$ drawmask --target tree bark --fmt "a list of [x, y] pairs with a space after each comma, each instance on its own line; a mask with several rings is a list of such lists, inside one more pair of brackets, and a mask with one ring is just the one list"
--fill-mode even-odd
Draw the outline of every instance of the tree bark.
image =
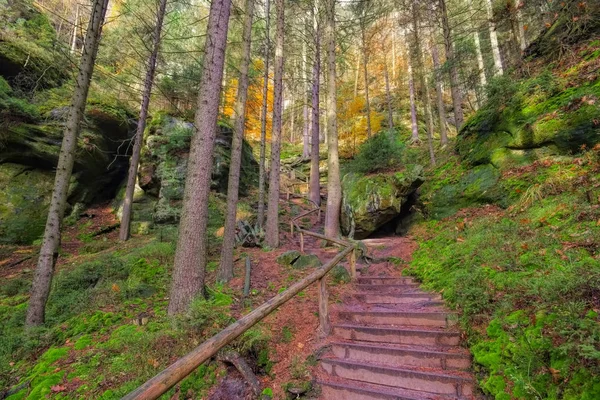
[[74, 21], [74, 22], [71, 45], [71, 54], [74, 54], [76, 50], [77, 34], [78, 23], [79, 17], [79, 6], [77, 3]]
[[501, 56], [497, 37], [496, 28], [494, 21], [492, 4], [492, 0], [485, 0], [486, 9], [489, 21], [489, 29], [490, 39], [495, 67], [494, 76], [498, 74], [503, 75], [503, 68]]
[[122, 214], [119, 239], [123, 241], [129, 240], [130, 235], [130, 225], [131, 219], [133, 198], [135, 189], [138, 167], [146, 122], [156, 68], [157, 58], [160, 47], [162, 27], [167, 3], [167, 0], [160, 0], [159, 8], [157, 14], [157, 21], [155, 26], [152, 51], [148, 62], [144, 86], [144, 90], [136, 132], [130, 164]]
[[326, 5], [326, 17], [325, 34], [327, 46], [328, 71], [327, 88], [327, 121], [328, 129], [327, 133], [328, 151], [328, 192], [325, 223], [325, 235], [331, 237], [339, 237], [340, 233], [340, 213], [342, 198], [339, 165], [337, 119], [337, 100], [336, 77], [336, 48], [335, 25], [335, 0], [327, 0]]
[[171, 316], [186, 310], [194, 297], [204, 295], [205, 270], [207, 262], [207, 237], [208, 207], [211, 175], [219, 109], [219, 96], [221, 92], [231, 0], [213, 0], [211, 4], [208, 20], [207, 33], [204, 51], [204, 64], [200, 82], [200, 89], [198, 99], [198, 107], [195, 118], [195, 129], [191, 141], [181, 219], [179, 227], [179, 234], [175, 256], [173, 276], [168, 311]]
[[277, 248], [279, 245], [279, 211], [280, 175], [280, 154], [281, 138], [282, 116], [282, 95], [284, 60], [283, 52], [284, 48], [284, 0], [275, 0], [277, 18], [276, 29], [276, 34], [274, 88], [273, 125], [271, 143], [271, 161], [267, 215], [265, 238], [267, 245], [272, 248]]
[[254, 0], [246, 0], [245, 5], [244, 24], [242, 38], [242, 56], [235, 109], [234, 131], [232, 140], [231, 157], [228, 180], [227, 203], [227, 210], [225, 218], [223, 241], [221, 252], [220, 268], [217, 281], [227, 282], [233, 278], [233, 255], [235, 244], [235, 234], [241, 162], [242, 156], [243, 136], [244, 138], [249, 79], [248, 75], [251, 52], [251, 39], [254, 10]]
[[265, 206], [265, 188], [266, 174], [265, 170], [266, 162], [266, 134], [267, 122], [268, 100], [269, 65], [270, 39], [270, 35], [269, 31], [270, 25], [270, 0], [266, 0], [265, 9], [266, 18], [265, 49], [264, 74], [262, 100], [261, 119], [260, 153], [259, 168], [259, 195], [257, 215], [257, 225], [258, 229], [262, 230], [264, 222]]
[[308, 80], [307, 48], [306, 41], [303, 41], [302, 68], [303, 77], [302, 88], [303, 117], [303, 153], [302, 155], [304, 159], [308, 159], [310, 157], [311, 153], [309, 135], [309, 125], [308, 116], [309, 114], [307, 100], [307, 91], [305, 90]]
[[387, 63], [387, 59], [384, 59], [384, 75], [385, 79], [386, 97], [387, 102], [388, 120], [388, 125], [389, 129], [394, 129], [393, 116], [392, 99], [391, 95], [389, 75]]
[[64, 216], [67, 200], [70, 180], [72, 172], [79, 131], [84, 112], [95, 61], [101, 36], [102, 28], [109, 0], [95, 0], [93, 6], [87, 31], [78, 74], [65, 129], [57, 166], [53, 191], [39, 257], [33, 280], [30, 299], [26, 317], [26, 326], [30, 327], [43, 324], [45, 320], [45, 307], [50, 292], [52, 279], [60, 245], [62, 220]]
[[319, 115], [320, 111], [319, 106], [320, 74], [320, 31], [317, 18], [318, 14], [318, 0], [315, 0], [313, 10], [314, 55], [312, 83], [312, 126], [311, 135], [312, 139], [311, 146], [311, 157], [310, 184], [309, 199], [319, 206], [321, 202], [320, 189], [320, 182], [319, 165], [320, 159], [319, 150], [320, 136]]
[[[487, 78], [486, 78], [484, 61], [483, 56], [481, 49], [481, 45], [479, 35], [479, 30], [477, 25], [473, 24], [474, 31], [473, 36], [475, 47], [478, 64], [478, 68], [481, 88], [485, 87], [487, 83]], [[473, 0], [470, 0], [468, 4], [470, 12], [473, 13]], [[475, 17], [473, 15], [472, 20], [475, 21]], [[480, 92], [481, 90], [477, 91]]]
[[419, 142], [420, 140], [419, 136], [417, 119], [416, 100], [414, 83], [414, 79], [411, 61], [410, 62], [410, 55], [407, 59], [408, 67], [409, 91], [409, 95], [411, 115], [411, 125], [412, 133], [411, 140], [414, 142]]
[[433, 63], [435, 78], [436, 91], [438, 114], [439, 118], [440, 130], [440, 139], [442, 147], [444, 147], [447, 145], [448, 141], [446, 125], [445, 107], [443, 99], [443, 92], [441, 80], [442, 80], [440, 69], [440, 64], [439, 55], [436, 43], [432, 39], [431, 44], [431, 48]]
[[461, 95], [457, 64], [457, 60], [455, 59], [454, 48], [451, 29], [446, 6], [446, 0], [439, 0], [442, 19], [443, 32], [446, 50], [446, 56], [449, 64], [450, 74], [451, 93], [452, 97], [456, 129], [459, 131], [464, 121], [464, 116], [462, 108], [462, 93]]
[[368, 54], [366, 46], [366, 29], [364, 21], [361, 21], [361, 36], [363, 56], [363, 70], [365, 89], [365, 104], [366, 110], [367, 132], [367, 137], [370, 138], [372, 134], [371, 119], [370, 110], [369, 87], [368, 62]]

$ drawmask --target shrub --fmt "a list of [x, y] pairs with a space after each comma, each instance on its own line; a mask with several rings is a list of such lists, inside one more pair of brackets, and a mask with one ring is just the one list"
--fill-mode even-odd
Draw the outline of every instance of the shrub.
[[348, 167], [352, 172], [363, 173], [372, 173], [380, 171], [399, 169], [402, 163], [402, 158], [405, 147], [397, 138], [394, 131], [383, 131], [373, 136], [362, 144], [356, 157], [350, 162]]

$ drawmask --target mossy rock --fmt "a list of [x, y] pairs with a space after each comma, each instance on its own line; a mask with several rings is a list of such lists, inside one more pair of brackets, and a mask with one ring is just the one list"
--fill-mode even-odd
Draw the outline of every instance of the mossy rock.
[[0, 16], [0, 28], [3, 34], [0, 40], [0, 75], [15, 84], [23, 91], [31, 91], [59, 86], [63, 82], [70, 76], [70, 64], [65, 56], [68, 51], [57, 39], [56, 33], [47, 16], [41, 12], [28, 0], [19, 0], [0, 5], [2, 9]]
[[28, 168], [21, 165], [8, 163], [0, 165], [0, 185], [3, 189], [0, 193], [0, 242], [24, 244], [29, 244], [40, 237], [43, 232], [47, 216], [47, 212], [53, 188], [54, 172]]
[[278, 256], [276, 260], [278, 264], [285, 266], [290, 266], [294, 262], [300, 257], [303, 256], [301, 255], [303, 254], [296, 250], [290, 250]]
[[366, 176], [353, 173], [346, 174], [342, 180], [342, 189], [343, 195], [341, 220], [343, 233], [357, 239], [365, 238], [382, 226], [401, 214], [402, 206], [424, 181], [423, 172], [423, 167], [419, 165], [409, 165], [401, 172], [376, 174]]
[[306, 254], [299, 257], [291, 264], [292, 268], [296, 269], [317, 268], [323, 265], [320, 259], [316, 255], [310, 254]]
[[507, 206], [509, 201], [507, 192], [500, 182], [501, 175], [499, 170], [490, 164], [476, 166], [460, 179], [458, 183], [445, 185], [434, 193], [428, 209], [430, 216], [436, 219], [444, 218], [452, 215], [462, 208], [470, 207], [485, 204], [497, 204], [503, 206]]

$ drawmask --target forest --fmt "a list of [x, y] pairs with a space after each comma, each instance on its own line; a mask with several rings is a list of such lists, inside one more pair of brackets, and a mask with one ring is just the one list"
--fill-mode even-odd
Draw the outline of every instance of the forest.
[[35, 399], [312, 399], [335, 400], [600, 399], [600, 1], [591, 0], [0, 0], [0, 400]]

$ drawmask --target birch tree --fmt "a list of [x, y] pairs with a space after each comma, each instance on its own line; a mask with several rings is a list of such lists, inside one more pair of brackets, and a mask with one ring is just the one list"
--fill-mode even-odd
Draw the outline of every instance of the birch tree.
[[43, 324], [45, 320], [45, 308], [50, 291], [61, 238], [61, 228], [67, 201], [70, 180], [72, 173], [78, 137], [88, 95], [104, 21], [108, 5], [108, 0], [95, 0], [92, 6], [92, 10], [87, 30], [79, 69], [66, 123], [57, 166], [53, 191], [39, 257], [34, 275], [26, 318], [26, 325], [30, 327]]
[[187, 309], [194, 297], [204, 295], [205, 270], [207, 262], [207, 230], [210, 184], [219, 108], [219, 95], [221, 91], [230, 12], [232, 0], [213, 0], [210, 7], [205, 45], [203, 55], [204, 64], [201, 76], [197, 110], [194, 122], [195, 127], [191, 141], [179, 234], [175, 256], [172, 286], [170, 292], [168, 312], [171, 316]]

